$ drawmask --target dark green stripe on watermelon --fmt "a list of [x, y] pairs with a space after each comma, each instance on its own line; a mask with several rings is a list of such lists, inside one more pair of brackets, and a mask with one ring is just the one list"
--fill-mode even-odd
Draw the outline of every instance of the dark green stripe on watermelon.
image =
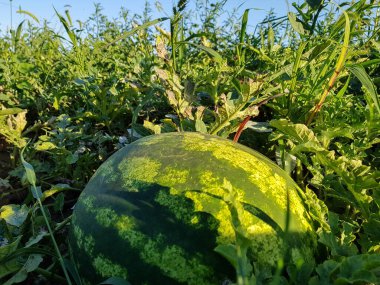
[[[225, 280], [234, 278], [233, 268], [213, 250], [220, 244], [234, 243], [235, 235], [226, 201], [232, 192], [237, 197], [240, 220], [252, 242], [250, 253], [253, 260], [260, 266], [273, 266], [284, 254], [286, 246], [291, 246], [290, 255], [293, 262], [311, 262], [315, 240], [307, 213], [303, 206], [298, 187], [282, 170], [266, 158], [250, 149], [221, 138], [193, 133], [171, 133], [144, 138], [118, 151], [100, 167], [87, 186], [78, 201], [74, 213], [71, 244], [81, 275], [92, 284], [114, 275], [127, 279], [133, 284], [220, 284]], [[286, 219], [287, 203], [290, 207], [289, 238], [284, 239]]]

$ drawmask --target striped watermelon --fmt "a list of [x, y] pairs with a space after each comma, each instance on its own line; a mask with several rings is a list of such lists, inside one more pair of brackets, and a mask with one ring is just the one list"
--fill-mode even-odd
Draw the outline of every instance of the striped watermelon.
[[224, 257], [215, 251], [216, 246], [235, 244], [235, 229], [232, 223], [231, 204], [239, 215], [241, 229], [250, 242], [248, 257], [259, 267], [273, 268], [284, 254], [286, 247], [290, 261], [295, 263], [312, 262], [315, 239], [310, 220], [302, 201], [300, 190], [292, 179], [281, 169], [262, 155], [246, 147], [228, 140], [204, 134], [183, 132], [156, 135], [143, 138], [116, 152], [99, 168], [82, 193], [77, 203], [73, 214], [70, 244], [74, 259], [85, 284], [94, 284], [112, 276], [124, 278], [134, 285], [143, 284], [221, 284], [227, 280], [235, 280], [235, 270]]

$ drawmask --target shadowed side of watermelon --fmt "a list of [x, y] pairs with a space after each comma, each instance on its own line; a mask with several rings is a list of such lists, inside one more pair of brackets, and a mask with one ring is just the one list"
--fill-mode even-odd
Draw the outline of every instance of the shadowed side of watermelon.
[[[214, 249], [236, 244], [236, 230], [240, 231], [249, 242], [248, 256], [257, 266], [271, 268], [286, 254], [291, 263], [313, 262], [313, 252], [316, 242], [309, 217], [303, 205], [301, 191], [290, 177], [281, 169], [262, 155], [244, 146], [218, 137], [196, 133], [170, 133], [143, 138], [118, 151], [101, 166], [92, 178], [81, 195], [74, 211], [70, 244], [81, 275], [88, 284], [95, 284], [111, 276], [121, 277], [135, 284], [221, 284], [227, 280], [235, 280], [234, 267]], [[236, 228], [236, 212], [240, 228]]]

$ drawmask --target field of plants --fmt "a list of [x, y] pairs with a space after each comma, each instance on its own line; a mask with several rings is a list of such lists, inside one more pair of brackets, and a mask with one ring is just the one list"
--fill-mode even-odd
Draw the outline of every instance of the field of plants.
[[[245, 229], [236, 230], [238, 253], [222, 252], [236, 270], [236, 280], [226, 280], [223, 284], [251, 285], [256, 284], [380, 284], [380, 71], [380, 3], [376, 0], [346, 1], [308, 0], [301, 4], [292, 3], [292, 11], [285, 15], [277, 15], [272, 12], [255, 28], [247, 28], [248, 18], [258, 11], [249, 10], [226, 13], [223, 1], [197, 1], [195, 12], [189, 9], [187, 1], [179, 0], [167, 18], [153, 19], [149, 4], [142, 15], [134, 15], [122, 8], [118, 18], [112, 20], [103, 15], [101, 6], [96, 4], [93, 15], [84, 23], [71, 18], [69, 12], [55, 14], [61, 26], [59, 32], [29, 12], [20, 10], [26, 19], [0, 38], [0, 283], [5, 285], [16, 284], [84, 284], [73, 260], [68, 241], [73, 208], [81, 192], [100, 165], [116, 151], [145, 136], [171, 132], [199, 132], [233, 140], [261, 153], [276, 163], [292, 177], [304, 194], [306, 211], [311, 218], [318, 244], [314, 254], [315, 262], [293, 263], [286, 258], [279, 260], [274, 268], [263, 268], [257, 265], [254, 256], [244, 251]], [[105, 276], [103, 284], [139, 284], [118, 276]], [[184, 281], [173, 284], [196, 284]]]

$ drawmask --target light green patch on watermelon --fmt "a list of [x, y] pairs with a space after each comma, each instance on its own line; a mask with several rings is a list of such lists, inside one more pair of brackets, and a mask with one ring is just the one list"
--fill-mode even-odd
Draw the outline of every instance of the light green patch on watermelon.
[[253, 252], [255, 252], [255, 259], [261, 264], [268, 264], [272, 266], [276, 265], [279, 259], [284, 256], [284, 244], [282, 239], [280, 239], [271, 226], [262, 221], [258, 221], [255, 225], [251, 225], [247, 230], [249, 236], [252, 241], [251, 247]]
[[195, 258], [187, 259], [183, 249], [175, 245], [166, 246], [164, 250], [160, 250], [159, 242], [149, 239], [142, 250], [141, 257], [148, 263], [159, 267], [168, 276], [181, 282], [186, 282], [186, 284], [204, 284], [204, 277], [211, 274], [206, 266], [202, 265], [200, 261]]
[[182, 141], [184, 150], [188, 151], [209, 152], [217, 159], [221, 161], [227, 161], [231, 166], [242, 169], [248, 173], [252, 173], [255, 169], [259, 172], [259, 177], [271, 176], [273, 172], [271, 167], [261, 160], [261, 157], [257, 157], [253, 155], [249, 155], [246, 151], [239, 149], [240, 146], [233, 142], [225, 140], [221, 144], [220, 138], [207, 137], [203, 135], [193, 135], [185, 134]]
[[214, 147], [212, 151], [214, 157], [221, 160], [221, 161], [226, 160], [234, 167], [239, 168], [243, 170], [248, 173], [254, 172], [252, 171], [255, 170], [260, 173], [261, 177], [265, 177], [269, 176], [273, 174], [272, 168], [258, 158], [252, 155], [250, 155], [246, 152], [239, 149], [227, 142], [224, 147]]
[[196, 258], [188, 258], [184, 250], [179, 245], [167, 245], [166, 237], [161, 234], [158, 235], [153, 239], [142, 233], [142, 232], [131, 229], [128, 229], [118, 224], [116, 226], [119, 236], [126, 241], [131, 247], [139, 250], [139, 255], [142, 260], [148, 264], [160, 268], [165, 275], [181, 282], [186, 282], [186, 284], [204, 284], [205, 278], [209, 277], [212, 273], [208, 267], [204, 265]]
[[81, 204], [83, 204], [83, 206], [87, 209], [92, 209], [94, 208], [95, 196], [92, 196], [88, 195], [84, 197], [81, 200]]
[[[272, 200], [276, 202], [281, 209], [286, 212], [288, 200], [287, 193], [287, 189], [292, 188], [295, 190], [296, 186], [292, 184], [290, 185], [287, 180], [277, 173], [280, 170], [274, 169], [275, 165], [264, 157], [258, 156], [239, 148], [240, 146], [232, 142], [226, 141], [221, 144], [219, 139], [207, 138], [198, 135], [193, 138], [193, 135], [184, 135], [182, 142], [186, 150], [197, 152], [207, 152], [212, 153], [216, 160], [224, 161], [229, 168], [239, 169], [248, 174], [248, 177], [254, 186], [267, 197], [273, 196]], [[200, 182], [206, 189], [219, 187], [220, 190], [221, 178], [216, 177], [211, 171], [207, 171], [200, 176]], [[289, 194], [290, 202], [292, 206], [289, 211], [298, 216], [303, 213], [304, 208], [298, 196], [297, 192], [292, 189]], [[306, 228], [310, 230], [310, 226], [306, 220], [302, 219], [302, 230]], [[256, 202], [246, 197], [242, 197], [238, 200], [249, 203], [254, 203]], [[243, 195], [248, 192], [240, 190], [235, 187], [234, 191], [237, 191], [238, 195]], [[261, 209], [271, 214], [272, 210], [268, 208]], [[215, 190], [211, 191], [216, 195]], [[207, 185], [216, 185], [214, 187]]]
[[93, 237], [89, 235], [85, 235], [82, 229], [75, 225], [73, 228], [73, 232], [76, 239], [77, 246], [80, 248], [85, 250], [88, 254], [92, 254], [93, 251], [95, 246], [95, 241]]
[[220, 185], [221, 181], [219, 177], [215, 176], [215, 175], [212, 171], [208, 170], [205, 170], [201, 175], [199, 181], [201, 184], [202, 185]]
[[[185, 196], [191, 199], [194, 203], [195, 211], [206, 212], [214, 216], [219, 222], [217, 230], [218, 231], [217, 242], [219, 244], [232, 243], [235, 238], [235, 233], [231, 223], [231, 214], [229, 210], [224, 201], [224, 197], [227, 193], [223, 188], [221, 184], [211, 184], [204, 188], [202, 193], [191, 191], [186, 191]], [[219, 181], [216, 180], [210, 180], [215, 183]]]
[[133, 248], [138, 248], [145, 244], [145, 236], [140, 232], [136, 230], [132, 230], [125, 228], [127, 227], [122, 226], [119, 224], [117, 224], [116, 227], [118, 234], [123, 240], [127, 241], [129, 245]]
[[169, 210], [174, 216], [177, 219], [188, 223], [191, 224], [191, 221], [196, 214], [192, 211], [191, 211], [186, 207], [184, 207], [184, 205], [183, 200], [179, 197], [173, 196], [178, 193], [172, 194], [176, 190], [174, 189], [170, 189], [170, 193], [169, 193], [165, 191], [159, 191], [155, 197], [155, 201], [162, 206], [163, 206]]
[[137, 192], [148, 183], [156, 182], [156, 179], [155, 179], [159, 172], [161, 167], [161, 163], [153, 159], [142, 157], [132, 157], [128, 159], [122, 160], [118, 166], [118, 168], [121, 173], [125, 188], [132, 192]]
[[227, 208], [223, 198], [226, 194], [226, 192], [223, 188], [220, 179], [216, 177], [210, 171], [206, 171], [200, 175], [199, 182], [202, 186], [202, 192], [194, 191], [186, 191], [185, 196], [193, 201], [194, 205], [194, 210], [198, 212], [206, 212], [212, 215], [219, 221], [218, 228], [217, 227], [218, 232], [217, 243], [229, 243], [233, 241], [235, 235], [231, 223], [231, 217], [230, 213]]
[[116, 220], [115, 226], [119, 233], [120, 232], [125, 232], [125, 233], [135, 228], [136, 225], [134, 220], [131, 217], [124, 215], [120, 216], [119, 215], [117, 222]]
[[[119, 215], [112, 209], [103, 207], [101, 208], [87, 208], [86, 210], [91, 213], [95, 215], [96, 221], [101, 225], [105, 227], [109, 227], [116, 228], [118, 232], [123, 234], [119, 234], [124, 237], [123, 238], [127, 237], [125, 235], [129, 234], [131, 229], [135, 228], [135, 222], [131, 217], [124, 215]], [[74, 226], [74, 235], [76, 231], [77, 226]], [[81, 236], [77, 235], [75, 236], [81, 239]]]
[[185, 182], [188, 181], [190, 172], [189, 170], [180, 169], [169, 166], [162, 170], [162, 171], [157, 179], [158, 183], [162, 184], [163, 185], [175, 185], [187, 183]]
[[[233, 226], [230, 208], [232, 204], [237, 212], [241, 230], [251, 242], [249, 256], [260, 266], [270, 265], [274, 268], [278, 260], [283, 257], [288, 246], [293, 261], [302, 260], [313, 262], [314, 235], [308, 217], [302, 202], [302, 192], [286, 173], [268, 159], [247, 148], [229, 141], [207, 135], [192, 133], [178, 133], [153, 136], [144, 138], [119, 151], [96, 172], [95, 177], [82, 194], [76, 213], [78, 219], [89, 219], [94, 222], [88, 230], [85, 223], [79, 223], [84, 233], [77, 227], [77, 222], [73, 219], [73, 235], [78, 246], [78, 259], [89, 266], [88, 257], [92, 260], [103, 277], [128, 275], [122, 271], [124, 267], [128, 267], [131, 279], [140, 280], [135, 271], [134, 261], [127, 258], [136, 258], [136, 271], [148, 269], [159, 277], [164, 276], [184, 284], [217, 284], [209, 280], [220, 280], [222, 275], [215, 279], [216, 265], [208, 263], [209, 256], [205, 259], [207, 253], [195, 250], [187, 251], [192, 238], [186, 232], [198, 228], [202, 234], [207, 227], [212, 234], [208, 250], [217, 245], [236, 244], [236, 233]], [[102, 230], [113, 235], [103, 238], [112, 244], [118, 242], [120, 250], [125, 255], [118, 256], [119, 251], [113, 252], [107, 250], [107, 243], [94, 249], [94, 242], [84, 235], [91, 231], [98, 239]], [[284, 235], [288, 201], [290, 205], [290, 216], [289, 235]], [[184, 243], [178, 241], [175, 233], [171, 229], [182, 229], [186, 230], [183, 237]], [[151, 222], [155, 207], [158, 215]], [[142, 280], [149, 280], [150, 284], [158, 284], [147, 277]], [[83, 274], [88, 274], [93, 268], [83, 270]], [[112, 265], [111, 258], [112, 254], [117, 254]], [[94, 277], [86, 276], [90, 281]], [[99, 253], [92, 252], [99, 249]]]
[[128, 276], [128, 272], [127, 269], [118, 264], [115, 263], [101, 254], [97, 256], [93, 260], [92, 264], [95, 269], [96, 269], [97, 273], [103, 277], [107, 277], [111, 276], [123, 278], [123, 279], [127, 280]]
[[193, 216], [190, 221], [191, 224], [194, 225], [198, 225], [200, 221], [198, 216]]
[[109, 227], [111, 226], [119, 220], [119, 217], [113, 209], [107, 208], [101, 207], [103, 208], [98, 208], [94, 211], [91, 211], [96, 215], [95, 217], [97, 222], [101, 225], [105, 227]]
[[[209, 276], [212, 273], [208, 267], [204, 265], [196, 258], [187, 258], [184, 250], [180, 247], [176, 245], [167, 245], [164, 235], [158, 235], [153, 239], [145, 235], [139, 231], [133, 230], [135, 224], [133, 220], [126, 216], [119, 216], [120, 221], [119, 221], [114, 224], [119, 236], [124, 240], [133, 248], [139, 249], [141, 258], [148, 264], [159, 267], [167, 276], [183, 282], [187, 282], [187, 284], [203, 284], [204, 282], [205, 276]], [[108, 274], [107, 276], [111, 276], [105, 268], [102, 273], [98, 270], [102, 274]], [[122, 275], [113, 275], [117, 277]]]
[[[229, 209], [226, 205], [229, 193], [232, 189], [232, 185], [225, 178], [222, 184], [219, 179], [212, 176], [212, 173], [206, 172], [201, 176], [200, 182], [202, 186], [203, 193], [189, 191], [184, 194], [194, 202], [196, 211], [202, 211], [210, 213], [219, 221], [217, 243], [220, 244], [235, 244], [236, 234], [232, 222], [232, 217]], [[246, 233], [251, 241], [251, 247], [256, 253], [255, 258], [262, 264], [267, 264], [274, 266], [279, 259], [283, 256], [283, 243], [272, 227], [243, 208], [242, 203], [236, 203], [235, 206], [239, 214], [239, 218], [243, 229], [246, 229]], [[238, 189], [233, 188], [233, 191], [236, 195], [235, 199], [241, 202], [244, 200], [243, 191]], [[206, 195], [208, 193], [213, 195]]]
[[[214, 147], [213, 154], [218, 160], [227, 160], [234, 167], [242, 169], [245, 173], [250, 173], [249, 179], [261, 192], [267, 196], [272, 196], [277, 205], [286, 213], [288, 202], [292, 205], [290, 208], [291, 213], [298, 217], [302, 217], [304, 213], [304, 207], [297, 192], [297, 186], [293, 183], [290, 184], [286, 179], [277, 173], [279, 171], [272, 168], [266, 158], [260, 160], [260, 159], [243, 151], [236, 148], [233, 143], [226, 143], [225, 147]], [[298, 232], [306, 230], [311, 230], [311, 226], [306, 219], [301, 218], [297, 223], [301, 221], [301, 225], [296, 225], [298, 226], [291, 229]], [[255, 203], [247, 199], [241, 199], [242, 202]], [[271, 214], [271, 209], [261, 209]], [[255, 169], [258, 171], [251, 171]]]

